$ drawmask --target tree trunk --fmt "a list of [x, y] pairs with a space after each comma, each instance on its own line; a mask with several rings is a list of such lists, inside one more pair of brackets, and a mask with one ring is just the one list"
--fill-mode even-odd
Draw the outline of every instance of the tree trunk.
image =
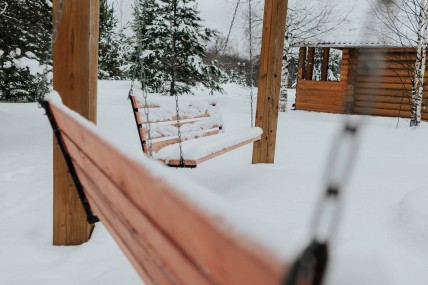
[[414, 78], [412, 86], [412, 94], [411, 117], [410, 126], [413, 127], [419, 126], [421, 121], [422, 103], [424, 87], [424, 79], [426, 62], [427, 48], [427, 30], [428, 26], [427, 9], [426, 0], [421, 0], [418, 29], [418, 39], [417, 52], [415, 66]]
[[281, 88], [280, 92], [279, 111], [282, 112], [286, 112], [287, 108], [288, 98], [288, 86], [289, 68], [288, 70], [289, 64], [289, 58], [290, 46], [288, 42], [288, 34], [286, 34], [283, 52], [282, 65], [282, 69]]

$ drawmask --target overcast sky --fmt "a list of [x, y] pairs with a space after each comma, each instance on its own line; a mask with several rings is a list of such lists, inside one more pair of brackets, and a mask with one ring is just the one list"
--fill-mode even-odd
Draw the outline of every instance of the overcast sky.
[[[197, 0], [201, 18], [205, 21], [205, 26], [217, 30], [223, 34], [227, 35], [237, 0]], [[362, 25], [362, 21], [367, 13], [367, 4], [369, 0], [311, 0], [321, 6], [327, 1], [335, 1], [337, 8], [336, 12], [340, 18], [349, 13], [348, 20], [343, 24], [342, 31], [338, 32], [335, 36], [341, 37], [348, 36], [347, 40], [357, 36], [360, 37], [358, 33], [354, 33], [355, 36], [350, 37], [349, 30], [355, 30], [355, 26]], [[248, 13], [248, 5], [246, 0], [241, 0], [241, 4], [238, 11], [238, 15], [232, 35], [231, 44], [243, 53], [248, 47], [248, 43], [246, 43], [243, 36], [247, 24], [243, 18], [243, 14]], [[130, 13], [134, 0], [108, 0], [115, 3], [124, 2], [127, 15], [124, 17], [124, 21], [131, 20]], [[254, 9], [262, 10], [264, 0], [253, 0]], [[293, 7], [294, 3], [301, 0], [289, 0], [289, 6]], [[348, 12], [352, 9], [351, 13]]]

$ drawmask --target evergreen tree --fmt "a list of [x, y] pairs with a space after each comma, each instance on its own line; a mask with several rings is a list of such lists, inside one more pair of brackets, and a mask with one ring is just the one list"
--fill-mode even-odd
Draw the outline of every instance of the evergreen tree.
[[125, 65], [125, 58], [126, 52], [123, 51], [126, 47], [126, 39], [122, 32], [117, 30], [118, 21], [115, 15], [115, 12], [113, 4], [109, 5], [107, 0], [100, 0], [100, 13], [99, 36], [99, 71], [98, 75], [99, 79], [124, 79], [125, 77], [124, 73], [121, 69], [123, 65]]
[[47, 87], [43, 80], [43, 73], [45, 69], [45, 64], [51, 64], [50, 58], [46, 58], [50, 45], [51, 17], [51, 9], [52, 5], [51, 1], [27, 0], [25, 1], [9, 1], [5, 11], [0, 16], [0, 100], [5, 101], [17, 101], [24, 102], [37, 100], [38, 88], [42, 87], [45, 91]]
[[206, 56], [206, 44], [215, 33], [210, 29], [201, 26], [201, 19], [198, 14], [195, 0], [148, 0], [140, 2], [140, 17], [136, 19], [133, 27], [135, 32], [140, 31], [146, 77], [146, 86], [153, 91], [172, 94], [174, 90], [180, 93], [190, 92], [190, 88], [200, 83], [214, 90], [220, 90], [217, 80], [222, 72], [213, 64], [204, 64], [202, 59]]

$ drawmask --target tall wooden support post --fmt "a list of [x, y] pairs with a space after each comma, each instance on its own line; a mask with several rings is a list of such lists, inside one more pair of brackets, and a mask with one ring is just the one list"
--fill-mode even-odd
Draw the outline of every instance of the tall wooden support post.
[[[96, 119], [96, 106], [98, 51], [99, 0], [69, 0], [64, 2], [63, 12], [53, 53], [53, 70], [54, 88], [62, 97], [64, 104], [95, 123]], [[55, 140], [54, 145], [54, 161], [53, 165], [54, 171], [53, 240], [54, 245], [77, 245], [86, 242], [90, 237], [93, 227], [87, 223], [86, 216], [68, 171], [63, 157]], [[53, 13], [57, 12], [60, 0], [54, 0]]]
[[308, 50], [307, 62], [305, 70], [306, 73], [305, 78], [307, 80], [312, 80], [313, 73], [314, 67], [315, 52], [315, 48], [311, 47], [309, 47]]
[[323, 48], [323, 54], [322, 59], [323, 57], [322, 63], [321, 80], [322, 81], [327, 81], [328, 77], [329, 62], [330, 56], [330, 48]]
[[260, 62], [260, 71], [258, 85], [258, 93], [256, 119], [256, 126], [263, 128], [263, 134], [261, 140], [254, 143], [253, 154], [253, 163], [274, 163], [278, 114], [280, 92], [282, 61], [282, 55], [284, 44], [286, 13], [287, 15], [288, 0], [265, 0], [262, 43]]

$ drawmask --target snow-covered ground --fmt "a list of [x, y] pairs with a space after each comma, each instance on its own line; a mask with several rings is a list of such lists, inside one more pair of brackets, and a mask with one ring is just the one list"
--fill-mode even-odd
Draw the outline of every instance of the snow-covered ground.
[[[402, 119], [397, 128], [397, 118], [367, 118], [360, 153], [355, 172], [345, 193], [345, 205], [339, 233], [333, 244], [332, 264], [327, 283], [333, 285], [428, 284], [428, 183], [426, 178], [428, 167], [426, 144], [428, 140], [428, 124], [424, 123], [416, 130], [407, 127], [408, 123]], [[0, 104], [0, 284], [38, 284], [42, 285], [73, 284], [143, 284], [103, 226], [98, 224], [89, 243], [76, 247], [55, 247], [51, 245], [52, 239], [52, 133], [46, 117], [36, 104]], [[178, 174], [197, 182], [229, 203], [234, 210], [249, 214], [253, 219], [248, 222], [253, 232], [262, 231], [275, 242], [266, 247], [276, 247], [278, 255], [291, 260], [307, 242], [311, 219], [317, 200], [322, 194], [324, 167], [333, 137], [340, 127], [344, 116], [300, 111], [291, 111], [279, 115], [276, 161], [275, 165], [251, 165], [251, 145], [239, 149], [207, 162], [196, 169], [171, 169]], [[127, 93], [129, 83], [101, 81], [99, 87], [98, 124], [102, 132], [122, 148], [138, 156], [142, 155]], [[250, 123], [248, 90], [230, 84], [226, 88], [227, 94], [219, 95], [220, 106], [227, 131], [247, 127]], [[208, 96], [206, 91], [199, 91], [199, 96]]]

